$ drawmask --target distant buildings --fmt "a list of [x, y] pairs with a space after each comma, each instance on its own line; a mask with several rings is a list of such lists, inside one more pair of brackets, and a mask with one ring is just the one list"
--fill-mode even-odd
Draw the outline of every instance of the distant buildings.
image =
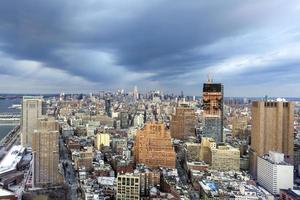
[[59, 134], [58, 130], [59, 130], [58, 122], [51, 118], [47, 118], [43, 119], [40, 119], [38, 125], [38, 129], [33, 133], [32, 138], [32, 144], [33, 156], [34, 164], [33, 171], [34, 187], [44, 187], [60, 185], [62, 182], [62, 176], [59, 172]]
[[186, 106], [181, 106], [176, 108], [176, 112], [175, 115], [172, 115], [171, 126], [171, 134], [172, 138], [180, 139], [181, 140], [185, 139], [190, 136], [195, 136], [195, 113], [194, 109], [190, 108]]
[[294, 176], [293, 167], [294, 166], [289, 164], [284, 161], [284, 154], [270, 151], [269, 154], [262, 157], [259, 156], [257, 159], [257, 182], [271, 193], [277, 195], [280, 193], [280, 189], [286, 189], [293, 188], [293, 178]]
[[21, 138], [21, 145], [25, 147], [31, 147], [32, 145], [32, 135], [35, 129], [37, 129], [38, 121], [38, 120], [42, 115], [42, 111], [43, 97], [39, 96], [25, 96], [23, 97], [22, 108], [22, 120], [21, 125], [22, 129]]
[[248, 117], [235, 116], [234, 118], [233, 116], [232, 123], [232, 132], [233, 136], [237, 137], [238, 136], [241, 134], [243, 134], [247, 128], [248, 123], [247, 118]]
[[250, 172], [255, 178], [256, 176], [257, 157], [266, 154], [270, 151], [277, 151], [282, 153], [287, 157], [284, 159], [290, 163], [293, 163], [294, 139], [294, 130], [293, 126], [294, 120], [294, 104], [290, 102], [268, 101], [256, 101], [252, 103], [252, 127], [251, 140], [250, 163]]
[[112, 110], [111, 99], [110, 98], [106, 98], [105, 101], [105, 111], [108, 117], [112, 117]]
[[134, 146], [134, 155], [136, 163], [142, 163], [150, 167], [160, 167], [160, 166], [164, 167], [175, 168], [175, 164], [176, 156], [171, 140], [170, 132], [166, 130], [166, 129], [163, 123], [147, 123], [143, 129], [137, 131], [136, 138]]
[[134, 200], [140, 200], [140, 177], [137, 173], [137, 175], [133, 174], [125, 174], [123, 175], [118, 175], [117, 178], [117, 185], [116, 200], [123, 200], [127, 199]]
[[203, 134], [205, 137], [209, 137], [214, 138], [217, 143], [223, 141], [223, 89], [223, 85], [220, 83], [214, 83], [213, 84], [211, 80], [207, 80], [209, 81], [203, 85], [203, 101], [204, 121]]

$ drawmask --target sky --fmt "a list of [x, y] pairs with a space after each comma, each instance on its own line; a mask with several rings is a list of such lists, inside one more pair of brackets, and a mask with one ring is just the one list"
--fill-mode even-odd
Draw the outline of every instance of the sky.
[[296, 0], [217, 0], [213, 1], [195, 0], [184, 1], [168, 0], [153, 0], [149, 1], [133, 0], [87, 0], [83, 1], [65, 0], [37, 1], [1, 0], [0, 5], [0, 93], [84, 93], [122, 89], [132, 91], [136, 84], [140, 92], [156, 89], [169, 93], [179, 93], [183, 90], [186, 95], [201, 95], [202, 86], [210, 73], [214, 81], [224, 83], [225, 96], [263, 96], [300, 97], [300, 1]]

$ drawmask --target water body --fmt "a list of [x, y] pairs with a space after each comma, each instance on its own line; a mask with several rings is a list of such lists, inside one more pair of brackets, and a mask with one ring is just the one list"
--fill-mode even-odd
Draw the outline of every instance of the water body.
[[[20, 114], [20, 110], [16, 109], [9, 109], [8, 107], [12, 106], [14, 104], [19, 104], [21, 103], [21, 99], [0, 99], [0, 113], [5, 113]], [[0, 125], [0, 140], [8, 134], [15, 126], [16, 125]]]

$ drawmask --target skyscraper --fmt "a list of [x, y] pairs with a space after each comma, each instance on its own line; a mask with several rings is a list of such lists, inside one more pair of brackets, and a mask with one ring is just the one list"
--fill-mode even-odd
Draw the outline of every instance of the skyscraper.
[[181, 139], [181, 140], [186, 138], [189, 136], [195, 136], [195, 113], [194, 109], [190, 108], [186, 106], [176, 107], [176, 111], [175, 115], [172, 115], [171, 125], [170, 130], [171, 128], [171, 135], [172, 137], [177, 139]]
[[257, 169], [256, 171], [257, 163], [257, 156], [262, 156], [270, 151], [275, 151], [283, 153], [285, 156], [285, 160], [292, 164], [293, 162], [293, 152], [294, 146], [293, 142], [294, 138], [294, 131], [293, 127], [294, 119], [294, 104], [290, 102], [274, 101], [254, 101], [252, 104], [252, 125], [251, 140], [250, 163], [250, 171], [253, 176], [256, 177]]
[[147, 123], [142, 130], [138, 130], [136, 136], [134, 147], [134, 154], [136, 163], [142, 163], [150, 167], [164, 167], [175, 168], [175, 164], [176, 156], [171, 140], [170, 132], [166, 130], [166, 129], [163, 123]]
[[110, 98], [106, 98], [105, 101], [105, 110], [106, 114], [110, 117], [112, 117], [111, 99]]
[[223, 140], [223, 85], [220, 83], [212, 83], [212, 80], [209, 79], [203, 86], [203, 95], [204, 125], [203, 134], [205, 137], [209, 137], [214, 138], [216, 142], [222, 142]]
[[44, 187], [60, 185], [62, 182], [62, 176], [59, 172], [59, 127], [58, 123], [55, 119], [51, 118], [44, 118], [39, 120], [37, 130], [35, 130], [32, 136], [32, 145], [34, 165], [33, 170], [33, 179], [35, 187]]
[[134, 86], [134, 89], [133, 94], [134, 100], [138, 100], [139, 99], [139, 95], [137, 86]]
[[37, 129], [38, 121], [38, 119], [42, 116], [43, 98], [44, 97], [38, 96], [25, 96], [23, 97], [22, 108], [22, 119], [21, 124], [22, 128], [21, 139], [21, 145], [25, 147], [27, 147], [31, 146], [32, 142], [32, 135], [35, 129]]

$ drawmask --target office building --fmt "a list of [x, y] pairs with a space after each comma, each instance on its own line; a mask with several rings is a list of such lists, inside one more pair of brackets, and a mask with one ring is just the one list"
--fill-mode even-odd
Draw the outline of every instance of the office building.
[[228, 171], [232, 170], [239, 171], [240, 169], [240, 153], [239, 149], [233, 147], [227, 144], [226, 144], [221, 143], [217, 144], [215, 148], [213, 147], [210, 148], [210, 154], [209, 158], [210, 158], [209, 164], [210, 164], [212, 169], [223, 171]]
[[95, 143], [97, 150], [101, 150], [103, 148], [101, 147], [110, 146], [110, 134], [108, 133], [97, 133], [95, 140]]
[[146, 123], [143, 129], [137, 131], [134, 147], [135, 162], [144, 164], [147, 166], [155, 168], [160, 166], [162, 167], [175, 168], [175, 164], [176, 156], [171, 140], [170, 132], [166, 129], [163, 123]]
[[276, 101], [254, 101], [252, 104], [252, 126], [251, 139], [250, 162], [250, 171], [253, 176], [256, 177], [256, 170], [257, 156], [262, 156], [270, 151], [275, 151], [283, 153], [286, 161], [292, 164], [293, 162], [294, 142], [294, 130], [293, 126], [294, 120], [294, 104], [290, 102]]
[[204, 83], [203, 88], [203, 109], [204, 111], [203, 116], [204, 122], [203, 133], [204, 137], [209, 137], [214, 138], [214, 140], [218, 143], [223, 141], [223, 85], [220, 83], [212, 83], [212, 79], [209, 79], [207, 83]]
[[121, 125], [120, 123], [121, 129], [127, 129], [129, 126], [129, 116], [127, 112], [123, 111], [124, 112], [120, 112], [120, 119]]
[[112, 110], [111, 99], [110, 98], [106, 98], [105, 101], [105, 111], [108, 117], [112, 117]]
[[63, 180], [62, 176], [59, 172], [59, 127], [58, 122], [51, 118], [45, 118], [39, 120], [37, 130], [35, 130], [32, 136], [32, 147], [34, 164], [33, 171], [33, 179], [35, 187], [46, 187], [60, 185]]
[[137, 174], [125, 174], [123, 175], [118, 175], [117, 178], [117, 183], [116, 200], [139, 200], [140, 198], [140, 176]]
[[173, 138], [179, 139], [181, 140], [185, 139], [190, 136], [195, 136], [195, 113], [194, 109], [190, 108], [186, 106], [181, 106], [176, 108], [176, 112], [175, 115], [172, 115], [171, 124], [171, 128], [170, 126], [171, 132], [172, 139]]
[[241, 116], [236, 116], [232, 118], [232, 133], [234, 137], [237, 137], [244, 133], [247, 128], [248, 124], [248, 120], [247, 117]]
[[190, 161], [200, 161], [200, 143], [187, 142], [184, 144], [185, 160]]
[[21, 145], [25, 147], [31, 147], [32, 145], [32, 135], [35, 129], [37, 129], [38, 123], [38, 119], [42, 116], [43, 98], [44, 97], [38, 96], [25, 96], [23, 97], [22, 106], [22, 113], [21, 128], [22, 126], [21, 133]]
[[211, 159], [210, 158], [211, 155], [210, 150], [212, 148], [216, 148], [216, 143], [214, 139], [213, 138], [203, 137], [201, 138], [200, 151], [200, 160], [205, 161], [203, 162], [209, 163]]
[[294, 167], [284, 161], [284, 154], [276, 152], [271, 151], [267, 154], [263, 156], [258, 156], [257, 161], [257, 179], [258, 183], [271, 193], [275, 195], [277, 195], [280, 193], [280, 189], [286, 189], [293, 188], [293, 181], [294, 183], [293, 176], [293, 171]]
[[135, 101], [139, 99], [139, 95], [137, 86], [134, 86], [133, 96]]

